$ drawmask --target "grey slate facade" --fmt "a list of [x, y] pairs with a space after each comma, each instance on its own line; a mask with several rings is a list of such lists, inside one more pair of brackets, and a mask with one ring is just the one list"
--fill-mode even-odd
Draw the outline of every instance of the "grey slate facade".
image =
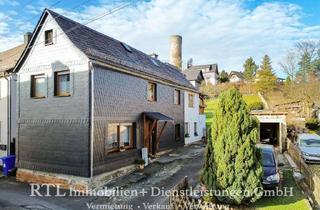
[[18, 139], [18, 158], [17, 167], [35, 170], [84, 176], [89, 176], [89, 139], [90, 135], [89, 128], [89, 71], [81, 73], [72, 74], [73, 82], [72, 87], [73, 93], [71, 97], [55, 97], [53, 93], [53, 78], [46, 78], [48, 90], [46, 98], [42, 99], [34, 99], [30, 98], [30, 82], [18, 82], [19, 108]]
[[[151, 102], [147, 100], [147, 88], [148, 80], [131, 76], [97, 66], [95, 66], [94, 71], [94, 137], [94, 175], [98, 174], [102, 172], [111, 170], [117, 167], [132, 163], [134, 159], [138, 157], [139, 152], [136, 150], [143, 146], [143, 131], [142, 112], [160, 112], [174, 119], [174, 123], [169, 123], [166, 127], [160, 141], [160, 149], [173, 148], [184, 145], [183, 136], [183, 128], [180, 132], [181, 140], [177, 142], [174, 137], [174, 124], [180, 124], [182, 129], [184, 121], [183, 104], [178, 105], [174, 105], [174, 92], [175, 88], [160, 84], [157, 84], [157, 102]], [[106, 130], [107, 124], [116, 122], [135, 122], [136, 126], [135, 143], [136, 149], [130, 150], [120, 153], [110, 154], [106, 155], [105, 146]]]
[[[158, 60], [154, 60], [149, 56], [131, 47], [131, 53], [123, 47], [123, 43], [93, 30], [56, 13], [46, 9], [43, 13], [34, 32], [30, 42], [15, 68], [19, 75], [18, 90], [19, 105], [18, 110], [19, 119], [18, 130], [18, 156], [17, 164], [18, 168], [73, 175], [85, 177], [90, 177], [131, 164], [140, 154], [140, 149], [143, 145], [143, 136], [144, 130], [142, 118], [142, 112], [159, 112], [173, 119], [174, 123], [168, 123], [161, 137], [159, 149], [175, 148], [184, 144], [184, 132], [183, 128], [184, 118], [183, 96], [185, 90], [197, 92], [194, 88], [179, 70]], [[48, 16], [52, 17], [67, 37], [75, 51], [83, 53], [87, 60], [83, 65], [81, 71], [70, 70], [71, 97], [54, 97], [54, 79], [47, 76], [46, 81], [47, 88], [46, 99], [30, 99], [31, 84], [29, 72], [25, 70], [19, 72], [27, 59], [38, 35], [44, 22]], [[107, 153], [106, 148], [107, 127], [109, 123], [128, 123], [135, 123], [133, 149], [122, 152]], [[66, 51], [64, 44], [61, 50], [50, 51], [50, 47], [46, 48], [46, 56], [49, 61], [49, 75], [53, 75], [55, 60], [51, 58], [54, 53], [62, 53]], [[147, 100], [147, 86], [149, 81], [157, 84], [157, 101], [151, 102]], [[174, 105], [174, 92], [177, 88], [181, 91], [181, 105]], [[175, 141], [175, 124], [180, 124], [180, 141]], [[158, 133], [163, 123], [158, 123]], [[58, 41], [57, 47], [62, 41]]]

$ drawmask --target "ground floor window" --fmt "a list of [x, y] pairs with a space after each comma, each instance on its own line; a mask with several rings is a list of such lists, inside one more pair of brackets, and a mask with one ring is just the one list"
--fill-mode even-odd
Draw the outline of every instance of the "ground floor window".
[[189, 123], [186, 122], [184, 126], [184, 129], [185, 137], [190, 137], [190, 134]]
[[180, 124], [176, 124], [175, 127], [175, 140], [178, 141], [180, 140]]
[[134, 136], [134, 130], [135, 124], [133, 123], [109, 123], [107, 128], [107, 132], [106, 147], [108, 152], [113, 152], [120, 151], [133, 148]]

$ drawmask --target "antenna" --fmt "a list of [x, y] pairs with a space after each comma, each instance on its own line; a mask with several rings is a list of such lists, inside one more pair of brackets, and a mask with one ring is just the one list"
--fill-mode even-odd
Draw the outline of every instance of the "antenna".
[[187, 68], [190, 68], [193, 64], [193, 58], [190, 58], [187, 62]]

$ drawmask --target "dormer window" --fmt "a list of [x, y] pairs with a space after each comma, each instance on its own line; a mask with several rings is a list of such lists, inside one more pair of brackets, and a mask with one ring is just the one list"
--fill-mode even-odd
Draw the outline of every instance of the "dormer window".
[[127, 51], [131, 53], [132, 53], [132, 50], [130, 46], [129, 46], [125, 43], [121, 42], [121, 44], [125, 49]]
[[46, 46], [49, 45], [53, 44], [53, 30], [52, 29], [50, 30], [46, 30], [45, 33], [45, 44]]

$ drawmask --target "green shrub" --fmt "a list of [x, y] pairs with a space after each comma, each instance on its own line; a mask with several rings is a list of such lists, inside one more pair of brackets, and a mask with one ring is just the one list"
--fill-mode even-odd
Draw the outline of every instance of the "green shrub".
[[256, 148], [256, 144], [258, 132], [258, 124], [257, 119], [250, 116], [247, 106], [241, 95], [235, 88], [222, 93], [219, 97], [219, 101], [217, 109], [214, 113], [213, 121], [211, 127], [211, 136], [207, 143], [205, 155], [205, 160], [201, 179], [208, 190], [213, 190], [219, 192], [240, 192], [222, 196], [215, 195], [218, 200], [225, 203], [244, 204], [252, 203], [261, 197], [261, 180], [263, 172], [261, 161], [261, 156], [260, 151]]
[[255, 103], [248, 104], [249, 111], [250, 110], [263, 110], [264, 108], [263, 103], [261, 102], [253, 102]]
[[134, 162], [134, 164], [139, 165], [144, 165], [145, 163], [146, 162], [142, 159], [136, 159]]
[[318, 119], [314, 118], [310, 118], [306, 120], [306, 128], [310, 129], [311, 130], [316, 130], [320, 129], [320, 121]]

